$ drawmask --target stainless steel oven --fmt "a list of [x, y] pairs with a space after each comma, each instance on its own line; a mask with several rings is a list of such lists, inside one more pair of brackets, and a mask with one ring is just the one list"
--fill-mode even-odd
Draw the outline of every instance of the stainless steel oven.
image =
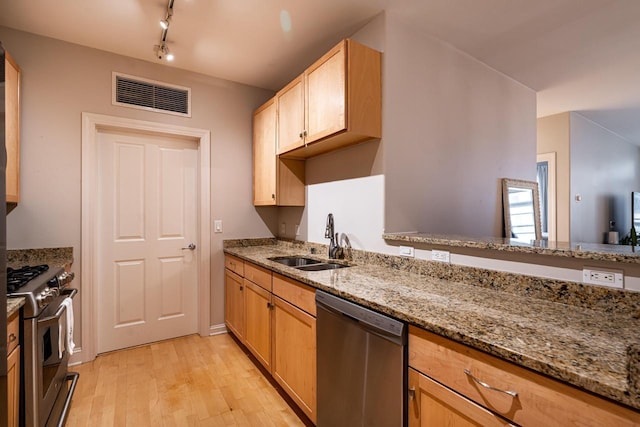
[[[78, 375], [68, 371], [70, 353], [68, 337], [69, 326], [67, 322], [68, 298], [73, 299], [78, 290], [67, 287], [74, 274], [65, 272], [62, 268], [49, 269], [48, 266], [37, 266], [8, 271], [9, 296], [25, 296], [24, 316], [22, 340], [23, 350], [24, 384], [21, 402], [21, 426], [33, 427], [64, 426]], [[29, 280], [17, 289], [12, 289], [13, 277], [17, 277], [26, 275]]]

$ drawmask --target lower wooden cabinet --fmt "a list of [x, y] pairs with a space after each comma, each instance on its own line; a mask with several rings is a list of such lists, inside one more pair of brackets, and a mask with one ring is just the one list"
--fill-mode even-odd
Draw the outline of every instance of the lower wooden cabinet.
[[273, 348], [274, 356], [272, 374], [275, 379], [313, 422], [317, 421], [316, 404], [316, 318], [308, 313], [278, 297], [274, 297], [273, 340]]
[[244, 278], [245, 326], [245, 345], [266, 369], [271, 373], [271, 351], [272, 353], [271, 340], [272, 293]]
[[225, 271], [225, 324], [236, 336], [242, 342], [244, 342], [245, 307], [244, 298], [244, 287], [243, 278], [227, 269]]
[[7, 405], [8, 413], [8, 427], [17, 427], [19, 423], [20, 379], [20, 358], [19, 333], [19, 314], [17, 312], [8, 319], [7, 328], [7, 349], [8, 353], [7, 364], [7, 389], [8, 401]]
[[316, 421], [316, 337], [315, 290], [307, 285], [280, 275], [258, 266], [227, 255], [225, 259], [225, 322], [229, 330], [240, 340], [314, 424]]
[[411, 325], [409, 331], [409, 351], [410, 381], [409, 394], [415, 394], [415, 398], [408, 401], [411, 426], [425, 426], [510, 425], [507, 420], [521, 426], [569, 426], [574, 425], [598, 427], [603, 426], [640, 426], [640, 413], [561, 382]]

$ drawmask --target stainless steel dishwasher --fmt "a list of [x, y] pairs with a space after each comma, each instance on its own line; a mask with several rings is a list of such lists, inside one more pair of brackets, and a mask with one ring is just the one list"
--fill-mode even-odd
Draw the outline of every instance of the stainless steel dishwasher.
[[406, 425], [406, 344], [407, 340], [406, 325], [399, 321], [319, 290], [316, 293], [317, 318], [317, 427], [361, 426], [400, 427]]

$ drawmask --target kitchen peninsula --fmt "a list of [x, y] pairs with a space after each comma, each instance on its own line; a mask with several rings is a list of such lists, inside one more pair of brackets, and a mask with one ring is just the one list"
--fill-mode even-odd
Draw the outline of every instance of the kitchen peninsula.
[[[307, 272], [279, 264], [268, 259], [275, 256], [298, 255], [325, 258], [326, 246], [314, 244], [270, 239], [225, 241], [225, 253], [274, 272], [407, 322], [418, 329], [432, 333], [570, 385], [577, 395], [582, 393], [591, 398], [584, 390], [633, 408], [631, 412], [620, 406], [621, 410], [640, 420], [640, 391], [637, 387], [638, 359], [634, 354], [640, 346], [640, 293], [631, 292], [487, 270], [351, 250], [350, 267], [334, 270]], [[320, 255], [310, 255], [312, 248]], [[410, 338], [409, 353], [411, 358], [412, 351]]]

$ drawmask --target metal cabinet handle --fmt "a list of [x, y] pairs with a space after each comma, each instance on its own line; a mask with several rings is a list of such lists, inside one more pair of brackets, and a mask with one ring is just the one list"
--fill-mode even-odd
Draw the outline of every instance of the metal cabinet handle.
[[415, 387], [410, 387], [408, 391], [408, 397], [411, 401], [412, 400], [415, 398], [415, 391], [416, 393]]
[[491, 386], [488, 384], [480, 380], [471, 374], [471, 373], [468, 369], [464, 369], [464, 373], [474, 381], [481, 386], [487, 389], [495, 391], [509, 395], [515, 398], [518, 396], [518, 393], [514, 391], [504, 390]]
[[181, 250], [190, 250], [192, 251], [196, 249], [196, 245], [193, 243], [191, 243], [186, 247], [181, 248]]
[[240, 286], [239, 290], [240, 289], [241, 292], [243, 290], [243, 286]]

